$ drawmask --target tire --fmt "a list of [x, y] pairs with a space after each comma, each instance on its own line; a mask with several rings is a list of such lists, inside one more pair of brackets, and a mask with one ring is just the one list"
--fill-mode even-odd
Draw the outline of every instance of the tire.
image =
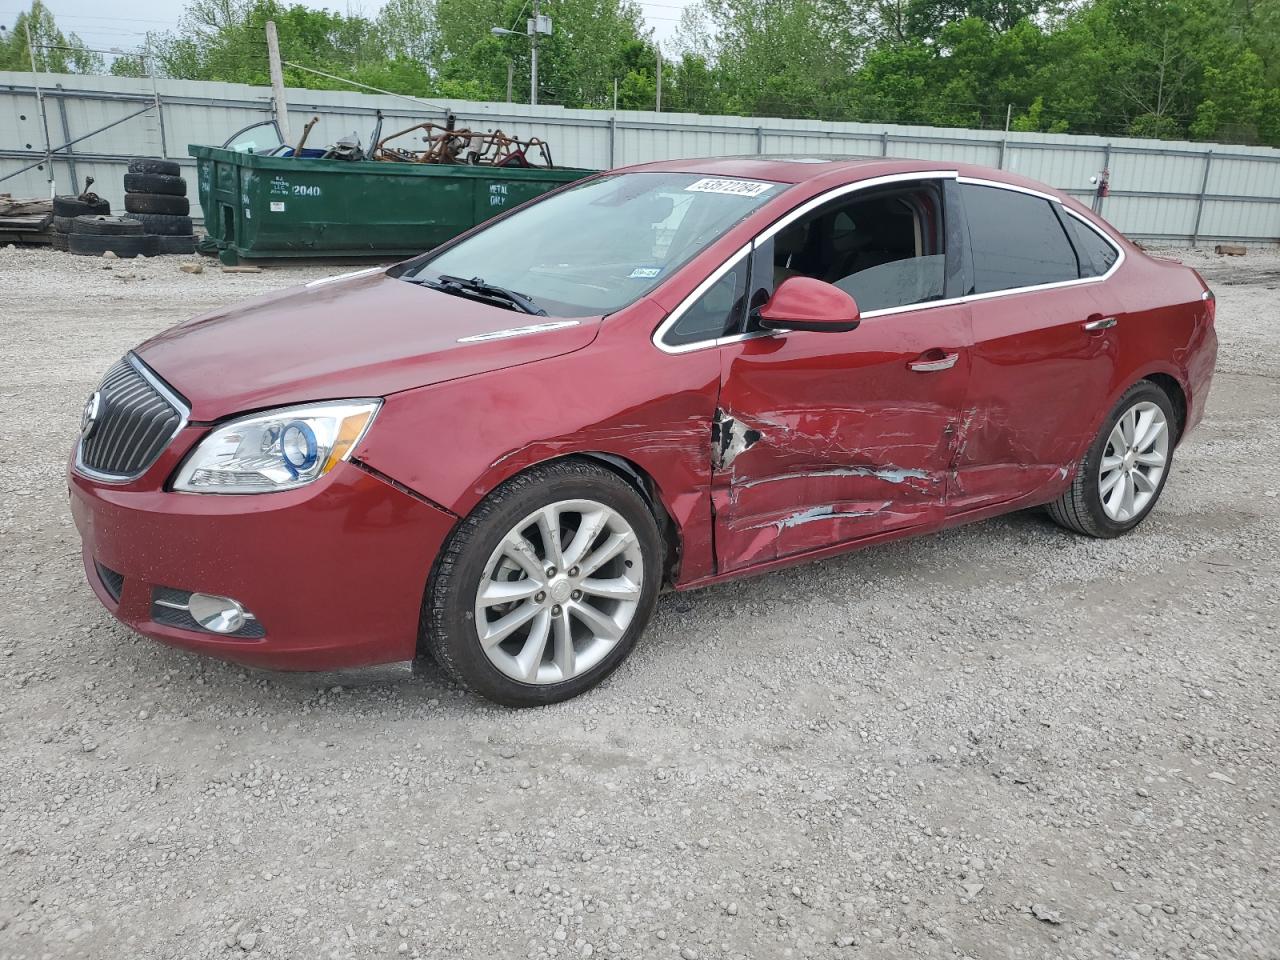
[[129, 219], [138, 220], [143, 226], [145, 233], [172, 237], [193, 236], [193, 230], [192, 219], [188, 216], [180, 216], [160, 214], [137, 213], [130, 215]]
[[[1072, 484], [1062, 496], [1047, 507], [1048, 514], [1056, 523], [1075, 532], [1098, 538], [1114, 538], [1130, 531], [1143, 521], [1158, 501], [1172, 466], [1172, 457], [1181, 426], [1172, 403], [1166, 393], [1151, 381], [1143, 380], [1129, 387], [1105, 420], [1101, 430], [1078, 465]], [[1157, 409], [1163, 418], [1163, 446], [1161, 452], [1159, 435], [1152, 442], [1151, 451], [1159, 453], [1163, 460], [1158, 476], [1153, 479], [1148, 461], [1155, 461], [1150, 452], [1136, 458], [1118, 453], [1113, 431], [1121, 430], [1120, 439], [1126, 436], [1122, 419], [1136, 411], [1141, 411], [1139, 419]], [[1123, 505], [1127, 480], [1122, 476], [1109, 491], [1104, 491], [1104, 471], [1110, 480], [1117, 469], [1123, 475], [1127, 469], [1145, 478], [1142, 483], [1133, 481], [1132, 509], [1126, 514]], [[1143, 448], [1147, 430], [1134, 446]], [[1112, 470], [1102, 469], [1117, 461], [1122, 465]], [[1111, 511], [1119, 497], [1119, 516]], [[1139, 503], [1138, 494], [1146, 498]]]
[[180, 196], [185, 196], [187, 192], [187, 182], [180, 176], [175, 176], [160, 174], [127, 173], [124, 177], [124, 186], [127, 193]]
[[54, 197], [52, 204], [54, 217], [62, 217], [70, 219], [78, 216], [87, 215], [109, 214], [111, 209], [108, 201], [100, 199], [89, 201], [81, 200], [77, 197], [67, 196]]
[[156, 194], [128, 193], [125, 197], [125, 208], [128, 213], [160, 214], [178, 216], [187, 216], [190, 212], [190, 204], [186, 197]]
[[119, 259], [129, 259], [139, 256], [151, 257], [158, 254], [158, 238], [150, 235], [100, 235], [72, 233], [67, 235], [69, 252], [79, 255], [92, 256], [99, 256], [108, 251], [114, 253]]
[[168, 160], [149, 158], [138, 158], [130, 161], [127, 168], [128, 174], [146, 174], [170, 176], [175, 177], [180, 175], [181, 168], [178, 162]]
[[64, 234], [71, 232], [75, 218], [71, 217], [54, 216], [52, 220], [52, 229], [56, 232]]
[[56, 232], [51, 233], [50, 242], [52, 249], [64, 252], [68, 250], [68, 234], [64, 232]]
[[104, 215], [76, 217], [72, 223], [72, 229], [68, 232], [72, 234], [108, 236], [136, 236], [144, 233], [143, 226], [139, 221], [130, 218]]
[[[424, 596], [422, 647], [451, 675], [470, 690], [500, 704], [523, 707], [553, 703], [572, 698], [602, 682], [626, 658], [652, 615], [663, 576], [661, 539], [652, 511], [638, 491], [612, 471], [591, 461], [567, 460], [532, 468], [496, 488], [454, 530], [438, 557]], [[524, 608], [541, 611], [491, 648], [493, 656], [481, 646], [478, 627], [479, 591], [483, 583], [515, 583], [532, 578], [500, 553], [500, 546], [512, 531], [523, 530], [534, 553], [521, 553], [525, 561], [539, 567], [546, 552], [532, 515], [555, 503], [563, 506], [565, 549], [573, 548], [574, 507], [582, 506], [607, 519], [609, 525], [579, 551], [580, 559], [599, 555], [601, 545], [629, 528], [632, 540], [600, 567], [605, 579], [632, 578], [638, 565], [641, 583], [628, 600], [584, 598], [580, 590], [557, 598], [554, 593], [588, 583], [592, 578], [570, 580], [568, 575], [578, 567], [558, 571], [538, 595], [527, 595], [504, 606], [491, 604], [479, 612], [491, 624]], [[594, 602], [605, 606], [589, 606], [597, 618], [603, 615], [616, 639], [599, 637], [576, 612]], [[561, 623], [568, 625], [569, 649], [576, 649], [568, 679], [558, 679], [565, 671], [559, 658]], [[539, 676], [532, 682], [515, 678], [507, 671], [517, 667], [520, 653]], [[529, 642], [540, 620], [545, 626], [545, 651], [535, 659]], [[587, 513], [576, 515], [579, 525]], [[501, 564], [511, 565], [504, 575]], [[501, 668], [494, 659], [509, 663]]]
[[155, 237], [158, 242], [158, 255], [189, 255], [195, 253], [195, 236], [173, 236], [159, 235]]

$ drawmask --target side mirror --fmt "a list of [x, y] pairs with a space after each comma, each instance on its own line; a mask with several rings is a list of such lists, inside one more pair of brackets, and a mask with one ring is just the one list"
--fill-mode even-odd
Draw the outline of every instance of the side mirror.
[[820, 332], [843, 332], [855, 329], [860, 324], [860, 313], [856, 302], [848, 293], [829, 283], [805, 276], [794, 276], [786, 279], [777, 287], [772, 297], [756, 313], [761, 327], [773, 330], [798, 330]]

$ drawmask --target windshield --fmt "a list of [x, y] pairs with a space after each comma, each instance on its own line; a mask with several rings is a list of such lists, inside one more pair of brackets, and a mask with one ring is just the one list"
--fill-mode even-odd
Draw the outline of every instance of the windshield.
[[403, 280], [433, 281], [441, 277], [476, 279], [520, 294], [550, 315], [574, 317], [611, 313], [631, 303], [661, 283], [689, 259], [785, 187], [778, 183], [683, 173], [643, 172], [605, 176], [566, 190], [514, 213], [400, 275]]

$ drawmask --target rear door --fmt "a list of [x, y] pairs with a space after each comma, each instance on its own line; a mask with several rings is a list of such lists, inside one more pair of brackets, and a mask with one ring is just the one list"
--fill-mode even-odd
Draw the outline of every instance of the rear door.
[[[944, 215], [944, 182], [924, 179], [848, 193], [768, 230], [754, 245], [747, 302], [758, 308], [786, 276], [805, 275], [836, 284], [859, 300], [864, 314], [860, 327], [844, 333], [791, 331], [767, 335], [748, 326], [743, 337], [722, 345], [722, 386], [715, 434], [713, 498], [718, 569], [728, 571], [888, 533], [937, 526], [943, 518], [955, 432], [969, 378], [967, 306], [945, 301], [958, 279], [959, 249], [947, 228], [955, 223]], [[740, 288], [719, 298], [723, 304], [743, 295]]]
[[1059, 486], [1096, 426], [1099, 407], [1109, 395], [1116, 368], [1115, 320], [1120, 306], [1103, 283], [1088, 251], [1077, 253], [1070, 216], [1055, 199], [1019, 188], [978, 182], [959, 183], [966, 221], [973, 285], [970, 300], [973, 335], [971, 384], [962, 423], [948, 513], [954, 515], [1031, 496]]

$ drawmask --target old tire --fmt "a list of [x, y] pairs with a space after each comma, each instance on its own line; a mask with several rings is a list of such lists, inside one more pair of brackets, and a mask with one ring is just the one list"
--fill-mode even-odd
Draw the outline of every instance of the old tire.
[[184, 177], [158, 174], [127, 173], [124, 177], [124, 186], [127, 193], [180, 196], [185, 196], [187, 192], [187, 184]]
[[128, 259], [140, 256], [154, 257], [158, 252], [158, 238], [150, 235], [100, 235], [77, 233], [69, 233], [67, 237], [69, 251], [74, 254], [89, 256], [100, 256], [109, 251], [122, 259]]
[[138, 158], [129, 161], [127, 169], [129, 174], [147, 174], [177, 177], [181, 172], [180, 164], [174, 161], [155, 158]]
[[108, 201], [100, 199], [92, 201], [87, 201], [71, 196], [58, 196], [53, 199], [52, 204], [54, 217], [70, 218], [85, 215], [110, 214], [110, 205]]
[[195, 252], [195, 236], [179, 236], [157, 235], [156, 239], [158, 243], [157, 250], [160, 255], [188, 255]]
[[71, 232], [75, 218], [71, 217], [55, 216], [52, 219], [52, 229], [56, 232], [65, 234]]
[[50, 244], [53, 249], [64, 252], [68, 250], [68, 234], [64, 232], [60, 232], [54, 231], [50, 237]]
[[177, 216], [187, 216], [190, 212], [190, 205], [187, 197], [159, 194], [129, 193], [125, 195], [125, 208], [128, 213], [159, 214]]
[[130, 219], [135, 219], [143, 225], [143, 233], [174, 237], [188, 236], [193, 236], [193, 228], [192, 219], [188, 216], [181, 216], [158, 214], [137, 213], [130, 215]]
[[140, 222], [131, 218], [105, 215], [76, 217], [73, 221], [69, 233], [87, 235], [118, 236], [140, 235], [144, 233], [143, 226]]
[[[1145, 379], [1128, 388], [1104, 421], [1101, 429], [1078, 466], [1072, 484], [1060, 498], [1046, 507], [1050, 516], [1057, 524], [1073, 531], [1098, 538], [1115, 538], [1135, 528], [1153, 509], [1168, 478], [1180, 425], [1168, 395], [1157, 385]], [[1129, 509], [1125, 509], [1126, 492], [1129, 496]]]
[[[622, 663], [651, 617], [663, 576], [661, 540], [653, 514], [640, 492], [616, 474], [593, 460], [566, 460], [533, 468], [495, 488], [453, 532], [437, 559], [424, 599], [422, 646], [460, 683], [488, 699], [508, 706], [532, 706], [567, 700], [600, 683]], [[560, 543], [551, 547], [541, 531], [555, 524]]]

